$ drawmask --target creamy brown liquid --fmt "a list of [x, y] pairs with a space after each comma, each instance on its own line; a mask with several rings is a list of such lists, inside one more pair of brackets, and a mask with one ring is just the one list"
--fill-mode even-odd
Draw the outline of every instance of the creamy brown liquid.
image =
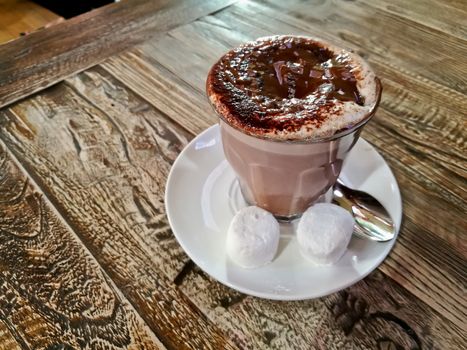
[[312, 144], [291, 144], [258, 139], [242, 133], [221, 121], [221, 135], [225, 155], [238, 177], [244, 198], [249, 204], [258, 206], [283, 219], [297, 217], [324, 194], [335, 182], [341, 171], [344, 159], [348, 152], [357, 140], [360, 132], [358, 130], [337, 140]]

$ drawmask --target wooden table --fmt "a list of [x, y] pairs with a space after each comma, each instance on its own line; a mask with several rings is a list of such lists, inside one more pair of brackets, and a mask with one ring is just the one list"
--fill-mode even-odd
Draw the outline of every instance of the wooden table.
[[[466, 255], [466, 206], [467, 43], [467, 7], [464, 1], [394, 0], [235, 1], [223, 0], [148, 1], [136, 0], [113, 4], [0, 46], [0, 268], [0, 349], [290, 349], [465, 349], [467, 345]], [[374, 145], [392, 167], [402, 190], [404, 209], [403, 227], [393, 250], [377, 271], [350, 288], [320, 299], [298, 302], [275, 302], [244, 295], [215, 282], [192, 263], [175, 240], [164, 212], [164, 187], [171, 164], [190, 139], [217, 121], [203, 92], [207, 70], [224, 51], [246, 40], [277, 33], [312, 34], [356, 50], [369, 61], [383, 81], [384, 95], [377, 114], [362, 135]]]

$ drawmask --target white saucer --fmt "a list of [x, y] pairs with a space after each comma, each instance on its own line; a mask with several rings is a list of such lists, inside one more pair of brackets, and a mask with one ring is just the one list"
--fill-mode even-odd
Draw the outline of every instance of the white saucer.
[[[165, 200], [168, 219], [178, 241], [190, 258], [204, 271], [220, 282], [241, 292], [259, 297], [280, 300], [300, 300], [321, 297], [345, 288], [362, 279], [377, 267], [385, 258], [395, 243], [395, 239], [385, 243], [378, 243], [353, 237], [346, 253], [336, 265], [326, 267], [314, 265], [301, 256], [293, 229], [289, 224], [282, 225], [279, 251], [272, 263], [256, 269], [244, 269], [232, 262], [226, 255], [225, 240], [228, 227], [236, 211], [246, 206], [233, 171], [224, 157], [220, 136], [219, 127], [215, 125], [206, 130], [191, 141], [181, 153], [173, 165], [167, 183]], [[402, 215], [402, 205], [398, 184], [386, 162], [368, 142], [360, 138], [346, 160], [340, 177], [347, 185], [370, 193], [386, 206], [399, 231]]]

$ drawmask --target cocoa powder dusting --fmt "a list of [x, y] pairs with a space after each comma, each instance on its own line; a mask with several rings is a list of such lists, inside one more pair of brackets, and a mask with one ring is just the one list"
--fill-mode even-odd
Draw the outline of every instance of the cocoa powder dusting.
[[263, 131], [288, 131], [293, 132], [305, 125], [316, 128], [332, 113], [336, 113], [342, 106], [336, 101], [351, 101], [361, 106], [365, 103], [357, 88], [357, 67], [352, 67], [348, 56], [345, 52], [335, 53], [315, 41], [306, 38], [282, 36], [248, 43], [227, 53], [212, 67], [207, 80], [207, 91], [217, 110], [229, 123], [238, 128], [252, 130], [257, 134]]

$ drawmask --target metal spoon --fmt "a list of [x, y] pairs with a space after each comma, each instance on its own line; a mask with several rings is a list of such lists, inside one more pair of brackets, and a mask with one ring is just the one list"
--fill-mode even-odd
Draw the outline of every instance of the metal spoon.
[[389, 214], [382, 204], [369, 194], [362, 191], [349, 188], [343, 184], [341, 180], [338, 180], [333, 189], [333, 201], [340, 206], [352, 213], [356, 223], [354, 229], [354, 234], [359, 237], [380, 242], [384, 242], [393, 239], [395, 235], [395, 226]]

